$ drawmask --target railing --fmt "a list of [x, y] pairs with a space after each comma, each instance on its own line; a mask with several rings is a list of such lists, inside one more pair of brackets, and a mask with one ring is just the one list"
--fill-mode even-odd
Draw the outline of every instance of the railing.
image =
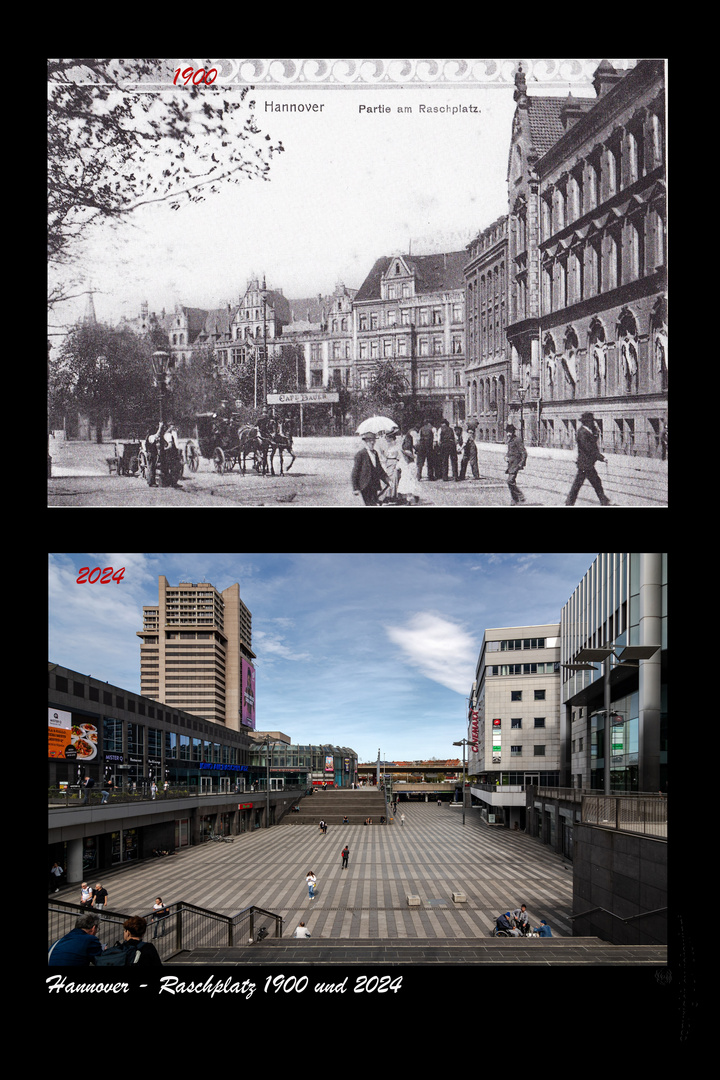
[[585, 795], [582, 800], [581, 821], [585, 824], [593, 824], [622, 831], [637, 832], [648, 835], [667, 838], [667, 798], [663, 795], [596, 795], [591, 796]]
[[598, 906], [586, 911], [569, 916], [570, 920], [579, 918], [601, 911], [626, 924], [634, 920], [643, 918], [648, 916], [660, 914], [667, 911], [667, 907], [662, 908], [640, 913], [635, 915], [623, 918], [603, 907]]
[[[113, 790], [106, 801], [102, 797], [102, 788], [95, 787], [90, 791], [87, 805], [85, 801], [85, 790], [75, 785], [71, 785], [66, 789], [52, 788], [48, 790], [48, 806], [56, 810], [63, 807], [76, 808], [88, 805], [95, 807], [103, 805], [113, 805], [154, 801], [159, 804], [167, 799], [190, 798], [225, 797], [230, 800], [240, 797], [246, 798], [254, 795], [267, 795], [264, 788], [260, 791], [247, 790], [207, 791], [186, 787], [172, 787], [166, 792], [159, 790], [154, 800], [149, 790], [133, 792], [126, 790]], [[303, 785], [296, 788], [290, 787], [270, 791], [271, 796], [305, 792]]]
[[[263, 929], [275, 937], [282, 937], [282, 917], [255, 906], [249, 907], [235, 915], [229, 916], [182, 902], [168, 905], [169, 916], [154, 919], [152, 911], [143, 915], [148, 924], [144, 939], [156, 946], [162, 962], [181, 952], [204, 947], [225, 947], [257, 941], [259, 932]], [[115, 912], [85, 910], [78, 905], [59, 901], [50, 901], [48, 909], [48, 948], [56, 941], [74, 928], [78, 915], [93, 914], [98, 918], [97, 938], [105, 945], [110, 946], [123, 939], [123, 924], [129, 915]]]

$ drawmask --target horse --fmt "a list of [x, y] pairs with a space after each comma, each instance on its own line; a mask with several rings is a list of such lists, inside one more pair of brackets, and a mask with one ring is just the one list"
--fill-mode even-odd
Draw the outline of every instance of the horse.
[[260, 474], [261, 468], [264, 475], [267, 471], [267, 449], [257, 427], [252, 425], [245, 425], [238, 430], [238, 460], [243, 474], [245, 474], [247, 457], [252, 453], [254, 461], [253, 469]]
[[271, 475], [275, 476], [273, 464], [275, 452], [279, 452], [280, 471], [280, 475], [283, 475], [283, 457], [284, 453], [288, 453], [292, 459], [287, 467], [288, 473], [297, 458], [293, 451], [293, 443], [292, 436], [288, 436], [281, 434], [275, 434], [270, 441], [271, 446], [269, 456], [270, 467]]

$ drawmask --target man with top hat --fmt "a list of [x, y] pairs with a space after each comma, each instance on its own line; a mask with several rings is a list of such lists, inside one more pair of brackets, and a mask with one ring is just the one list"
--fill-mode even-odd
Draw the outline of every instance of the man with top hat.
[[519, 471], [524, 468], [527, 460], [527, 452], [521, 438], [516, 432], [515, 425], [507, 424], [506, 431], [508, 448], [507, 453], [507, 463], [508, 486], [513, 504], [517, 504], [525, 501], [525, 497], [517, 486], [517, 476]]
[[578, 494], [585, 480], [588, 480], [595, 491], [602, 505], [612, 505], [604, 492], [603, 487], [595, 468], [595, 461], [606, 461], [598, 448], [599, 431], [593, 413], [586, 412], [581, 415], [581, 422], [576, 435], [578, 451], [577, 472], [565, 504], [569, 506], [574, 505]]
[[389, 485], [389, 479], [381, 464], [375, 448], [376, 435], [369, 432], [362, 435], [364, 447], [356, 453], [351, 478], [354, 495], [362, 497], [365, 505], [377, 505], [380, 492]]

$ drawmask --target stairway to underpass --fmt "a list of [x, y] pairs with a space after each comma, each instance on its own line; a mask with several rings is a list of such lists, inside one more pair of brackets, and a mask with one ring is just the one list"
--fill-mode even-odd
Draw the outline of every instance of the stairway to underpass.
[[634, 945], [616, 946], [594, 937], [509, 940], [489, 937], [485, 939], [422, 939], [368, 940], [270, 938], [245, 947], [203, 948], [176, 954], [167, 964], [199, 967], [268, 966], [283, 968], [293, 966], [373, 967], [377, 965], [402, 966], [459, 964], [463, 965], [584, 966], [638, 965], [663, 966], [667, 964], [667, 947]]
[[366, 818], [372, 818], [374, 825], [379, 825], [381, 816], [389, 817], [386, 808], [384, 793], [374, 788], [348, 789], [331, 789], [317, 790], [310, 796], [305, 797], [299, 802], [300, 810], [296, 813], [288, 813], [283, 820], [285, 824], [313, 824], [317, 827], [321, 819], [330, 825], [343, 823], [343, 817], [347, 816], [349, 825], [362, 825]]

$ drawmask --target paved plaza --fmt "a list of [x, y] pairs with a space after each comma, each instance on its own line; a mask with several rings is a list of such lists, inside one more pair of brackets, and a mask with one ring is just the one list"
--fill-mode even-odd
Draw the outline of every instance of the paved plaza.
[[[464, 827], [461, 807], [448, 804], [400, 802], [394, 824], [329, 826], [326, 835], [313, 825], [282, 824], [236, 837], [233, 843], [210, 843], [132, 868], [98, 874], [109, 893], [109, 909], [130, 914], [147, 914], [158, 894], [166, 904], [183, 901], [231, 916], [252, 905], [283, 916], [283, 937], [289, 937], [302, 918], [316, 939], [462, 939], [487, 938], [498, 914], [526, 903], [533, 927], [544, 917], [556, 936], [571, 936], [572, 864], [525, 834], [483, 824], [479, 810], [467, 807]], [[318, 878], [317, 899], [310, 900], [304, 878], [311, 869]], [[77, 902], [79, 885], [63, 889], [55, 898]], [[349, 869], [341, 869], [341, 850], [347, 842], [350, 850]], [[420, 897], [420, 907], [408, 907], [407, 895]], [[466, 902], [453, 902], [453, 892], [465, 894]]]
[[[282, 476], [257, 476], [251, 470], [242, 476], [237, 468], [220, 476], [208, 459], [202, 459], [197, 473], [186, 472], [179, 488], [151, 488], [139, 478], [109, 475], [106, 458], [113, 455], [113, 444], [51, 442], [52, 477], [48, 482], [48, 506], [261, 506], [366, 508], [359, 497], [353, 496], [350, 480], [354, 456], [361, 442], [356, 438], [305, 437], [294, 440], [297, 458], [290, 472]], [[478, 443], [479, 479], [469, 477], [462, 482], [416, 482], [416, 466], [404, 464], [399, 492], [419, 498], [418, 506], [506, 506], [514, 509], [563, 506], [576, 472], [577, 451], [528, 447], [529, 461], [518, 482], [527, 500], [513, 508], [507, 486], [505, 445]], [[614, 506], [662, 507], [667, 505], [667, 461], [607, 453], [607, 461], [598, 467], [604, 487]], [[594, 492], [588, 484], [584, 484], [575, 506], [601, 507]]]

